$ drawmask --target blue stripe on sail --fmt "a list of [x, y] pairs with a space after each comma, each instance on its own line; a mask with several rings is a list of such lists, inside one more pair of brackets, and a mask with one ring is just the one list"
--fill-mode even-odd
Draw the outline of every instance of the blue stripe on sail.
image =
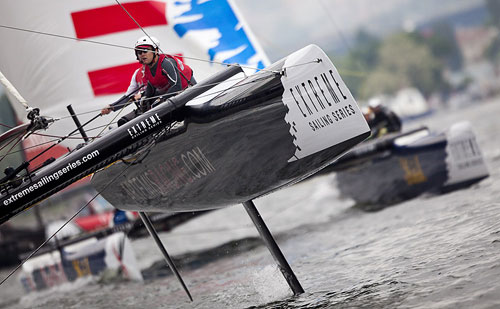
[[[254, 57], [257, 53], [244, 30], [242, 26], [237, 28], [239, 21], [233, 11], [227, 0], [212, 0], [206, 1], [190, 0], [191, 9], [176, 17], [199, 17], [196, 20], [177, 24], [173, 27], [174, 31], [182, 38], [188, 31], [197, 30], [216, 29], [220, 32], [221, 36], [214, 47], [208, 49], [208, 53], [210, 60], [214, 60], [216, 54], [222, 52], [234, 50], [244, 47], [242, 51], [235, 55], [222, 61], [225, 63], [231, 63], [248, 64], [250, 58]], [[186, 2], [176, 1], [174, 5], [186, 5]], [[263, 61], [258, 61], [258, 68], [264, 68]]]

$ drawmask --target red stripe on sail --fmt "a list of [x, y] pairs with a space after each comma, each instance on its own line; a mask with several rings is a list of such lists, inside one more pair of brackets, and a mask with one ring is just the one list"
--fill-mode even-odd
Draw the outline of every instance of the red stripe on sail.
[[[119, 32], [135, 29], [139, 29], [137, 25], [119, 5], [113, 5], [104, 7], [70, 13], [72, 18], [77, 38], [83, 39]], [[126, 3], [122, 5], [138, 23], [143, 27], [163, 25], [167, 25], [166, 10], [166, 3], [157, 1], [142, 1], [140, 2]]]
[[[25, 159], [28, 161], [32, 159], [53, 144], [47, 142], [51, 141], [55, 142], [53, 137], [41, 135], [35, 133], [26, 138], [22, 143], [24, 150]], [[32, 171], [51, 158], [58, 158], [66, 154], [69, 150], [64, 145], [58, 144], [53, 147], [49, 150], [32, 161], [31, 161], [29, 166], [29, 170]], [[75, 182], [66, 187], [62, 191], [70, 190], [79, 186], [89, 184], [90, 182], [90, 178], [86, 177]]]
[[[51, 138], [44, 136], [39, 135], [35, 133], [23, 141], [23, 148], [25, 149], [24, 153], [28, 161], [36, 157], [39, 153], [43, 151], [52, 145], [52, 143], [46, 143], [52, 140]], [[58, 158], [68, 152], [68, 149], [61, 145], [56, 145], [42, 155], [30, 162], [29, 170], [32, 170], [42, 164], [47, 160], [51, 158]]]
[[130, 84], [131, 79], [133, 74], [136, 69], [140, 67], [139, 63], [136, 62], [128, 64], [102, 69], [88, 72], [89, 79], [95, 96], [108, 95], [121, 93], [125, 92]]

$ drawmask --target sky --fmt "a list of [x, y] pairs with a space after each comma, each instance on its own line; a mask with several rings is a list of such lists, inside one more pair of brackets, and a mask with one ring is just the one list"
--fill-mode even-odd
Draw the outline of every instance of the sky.
[[339, 53], [349, 48], [349, 37], [362, 27], [376, 35], [381, 35], [413, 26], [444, 15], [456, 13], [466, 9], [484, 4], [484, 0], [369, 0], [233, 0], [234, 3], [271, 60], [275, 61], [304, 46], [313, 43], [318, 45], [326, 50]]

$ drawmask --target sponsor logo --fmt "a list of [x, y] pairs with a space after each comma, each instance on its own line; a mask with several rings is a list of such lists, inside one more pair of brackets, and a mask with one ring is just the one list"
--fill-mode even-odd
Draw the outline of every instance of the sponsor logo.
[[162, 122], [158, 114], [156, 112], [155, 114], [137, 123], [131, 127], [127, 129], [127, 131], [129, 135], [132, 139], [134, 139], [144, 134], [154, 128], [160, 125]]
[[[489, 173], [479, 146], [473, 133], [470, 128], [464, 129], [462, 124], [457, 124], [451, 128], [449, 132], [447, 132], [448, 139], [448, 143], [446, 147], [446, 165], [448, 172], [448, 179], [445, 185], [449, 185], [488, 176]], [[456, 134], [453, 130], [457, 130]], [[460, 130], [460, 125], [463, 128]]]
[[467, 168], [484, 164], [483, 158], [476, 141], [474, 138], [467, 138], [469, 139], [457, 140], [449, 143], [448, 147], [451, 158], [455, 164], [458, 169], [467, 169]]
[[304, 81], [289, 87], [289, 91], [296, 105], [303, 117], [308, 119], [308, 125], [313, 132], [317, 131], [356, 114], [356, 111], [352, 104], [343, 105], [338, 103], [347, 99], [334, 75], [333, 69], [326, 73], [322, 73]]
[[121, 183], [120, 185], [128, 195], [137, 202], [145, 202], [151, 199], [159, 198], [163, 196], [168, 196], [169, 193], [190, 184], [215, 172], [215, 168], [199, 147], [197, 147], [164, 161], [136, 176], [128, 179]]
[[428, 181], [422, 169], [421, 165], [419, 161], [419, 157], [415, 155], [415, 156], [407, 158], [400, 158], [399, 163], [405, 174], [404, 177], [408, 185], [413, 185]]
[[[175, 9], [183, 13], [175, 16], [172, 24], [174, 24], [173, 29], [181, 39], [189, 33], [194, 38], [199, 38], [198, 42], [207, 42], [207, 35], [208, 31], [215, 31], [217, 36], [210, 39], [206, 51], [211, 61], [220, 58], [225, 63], [237, 63], [249, 65], [262, 69], [268, 61], [263, 54], [257, 51], [256, 44], [252, 42], [246, 32], [244, 22], [237, 17], [231, 6], [230, 1], [226, 0], [198, 1], [196, 0], [183, 0], [174, 2]], [[221, 16], [224, 17], [222, 21]]]
[[57, 180], [67, 173], [98, 156], [100, 151], [96, 150], [92, 152], [73, 162], [68, 163], [66, 166], [53, 173], [43, 177], [29, 186], [20, 191], [15, 194], [11, 195], [10, 198], [5, 199], [2, 203], [6, 206], [31, 193], [43, 187], [49, 183], [53, 181]]
[[284, 89], [282, 100], [288, 110], [285, 116], [285, 120], [290, 126], [290, 131], [296, 150], [288, 161], [295, 161], [323, 150], [365, 133], [369, 132], [369, 128], [354, 99], [332, 63], [321, 49], [314, 45], [310, 45], [287, 57], [283, 66], [286, 72], [281, 79]]

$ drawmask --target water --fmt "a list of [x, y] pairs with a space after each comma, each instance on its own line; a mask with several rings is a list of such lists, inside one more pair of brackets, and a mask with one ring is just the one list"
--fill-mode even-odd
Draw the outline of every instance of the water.
[[354, 207], [351, 200], [342, 198], [334, 187], [335, 175], [328, 175], [315, 178], [254, 201], [307, 293], [294, 297], [267, 250], [257, 238], [257, 233], [241, 205], [208, 214], [161, 236], [172, 255], [181, 258], [179, 262], [182, 274], [194, 298], [192, 304], [172, 275], [166, 275], [159, 252], [151, 239], [141, 239], [133, 242], [137, 258], [147, 277], [144, 283], [119, 281], [104, 284], [91, 280], [77, 282], [56, 289], [23, 296], [19, 282], [14, 277], [0, 288], [0, 308], [114, 308], [118, 307], [137, 308], [363, 308], [500, 308], [500, 262], [498, 258], [500, 249], [500, 129], [500, 98], [446, 114], [438, 113], [408, 127], [424, 124], [435, 130], [444, 129], [458, 121], [467, 120], [471, 122], [491, 173], [490, 177], [469, 188], [438, 196], [427, 195], [375, 212], [364, 212]]

